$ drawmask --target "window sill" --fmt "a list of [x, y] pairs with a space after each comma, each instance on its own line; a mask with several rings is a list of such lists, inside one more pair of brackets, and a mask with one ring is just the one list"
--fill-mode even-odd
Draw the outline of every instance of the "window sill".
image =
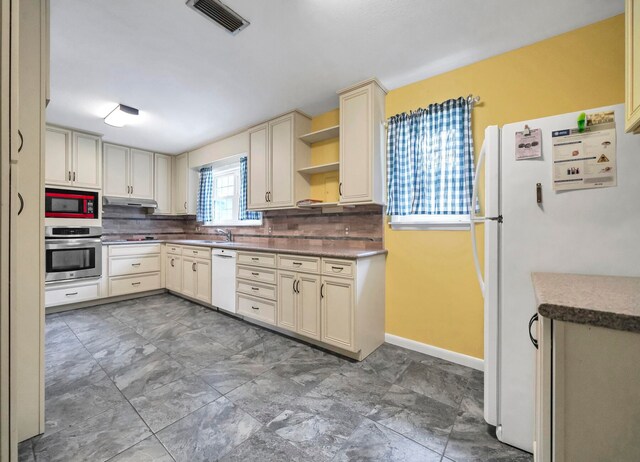
[[240, 221], [226, 222], [216, 223], [208, 222], [199, 226], [210, 227], [222, 228], [229, 227], [256, 227], [262, 225], [262, 220], [244, 220]]
[[392, 216], [389, 222], [391, 229], [396, 230], [447, 230], [464, 231], [470, 229], [470, 220], [468, 215], [448, 216], [436, 216], [415, 215], [411, 216]]

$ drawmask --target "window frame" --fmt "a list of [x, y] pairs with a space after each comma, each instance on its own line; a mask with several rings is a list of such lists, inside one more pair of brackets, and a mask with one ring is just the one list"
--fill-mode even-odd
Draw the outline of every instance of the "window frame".
[[209, 227], [223, 227], [262, 226], [262, 218], [258, 220], [238, 220], [239, 210], [240, 186], [240, 157], [229, 163], [228, 161], [216, 167], [215, 163], [212, 166], [212, 180], [214, 184], [212, 198], [212, 216], [215, 216], [215, 191], [216, 193], [215, 182], [217, 177], [224, 176], [234, 172], [234, 189], [232, 215], [237, 217], [231, 220], [217, 221], [213, 220], [202, 224], [202, 226]]
[[470, 229], [470, 214], [446, 215], [419, 215], [415, 214], [413, 215], [390, 215], [389, 224], [393, 230], [437, 230], [460, 231], [465, 231]]

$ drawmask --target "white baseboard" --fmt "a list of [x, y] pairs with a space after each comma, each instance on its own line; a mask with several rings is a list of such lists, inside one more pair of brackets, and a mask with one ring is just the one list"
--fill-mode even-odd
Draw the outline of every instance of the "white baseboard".
[[385, 341], [388, 343], [439, 358], [458, 364], [472, 368], [477, 370], [484, 371], [484, 361], [481, 359], [441, 348], [409, 339], [386, 333], [385, 336]]

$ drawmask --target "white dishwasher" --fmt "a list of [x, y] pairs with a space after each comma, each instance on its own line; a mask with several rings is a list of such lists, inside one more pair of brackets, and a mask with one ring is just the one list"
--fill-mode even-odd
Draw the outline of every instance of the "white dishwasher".
[[211, 269], [212, 279], [212, 305], [229, 312], [236, 313], [236, 251], [231, 250], [214, 248], [212, 251], [212, 265]]

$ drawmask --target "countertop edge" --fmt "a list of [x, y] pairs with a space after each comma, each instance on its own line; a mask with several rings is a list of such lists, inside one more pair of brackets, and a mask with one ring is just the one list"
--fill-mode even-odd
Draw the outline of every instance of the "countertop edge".
[[559, 321], [568, 322], [637, 333], [640, 333], [640, 318], [633, 316], [620, 313], [612, 313], [577, 307], [547, 303], [539, 303], [537, 311], [539, 314], [547, 318]]
[[205, 242], [200, 243], [188, 240], [141, 240], [139, 241], [103, 241], [102, 244], [107, 246], [114, 245], [133, 245], [156, 244], [174, 244], [184, 246], [198, 246], [202, 247], [227, 249], [241, 251], [271, 252], [296, 255], [305, 255], [329, 258], [352, 259], [358, 259], [372, 257], [378, 255], [386, 255], [389, 251], [385, 249], [359, 250], [346, 250], [345, 252], [329, 250], [315, 250], [287, 249], [276, 247], [263, 246], [256, 244], [242, 243], [238, 245], [230, 244], [223, 244], [219, 245]]

